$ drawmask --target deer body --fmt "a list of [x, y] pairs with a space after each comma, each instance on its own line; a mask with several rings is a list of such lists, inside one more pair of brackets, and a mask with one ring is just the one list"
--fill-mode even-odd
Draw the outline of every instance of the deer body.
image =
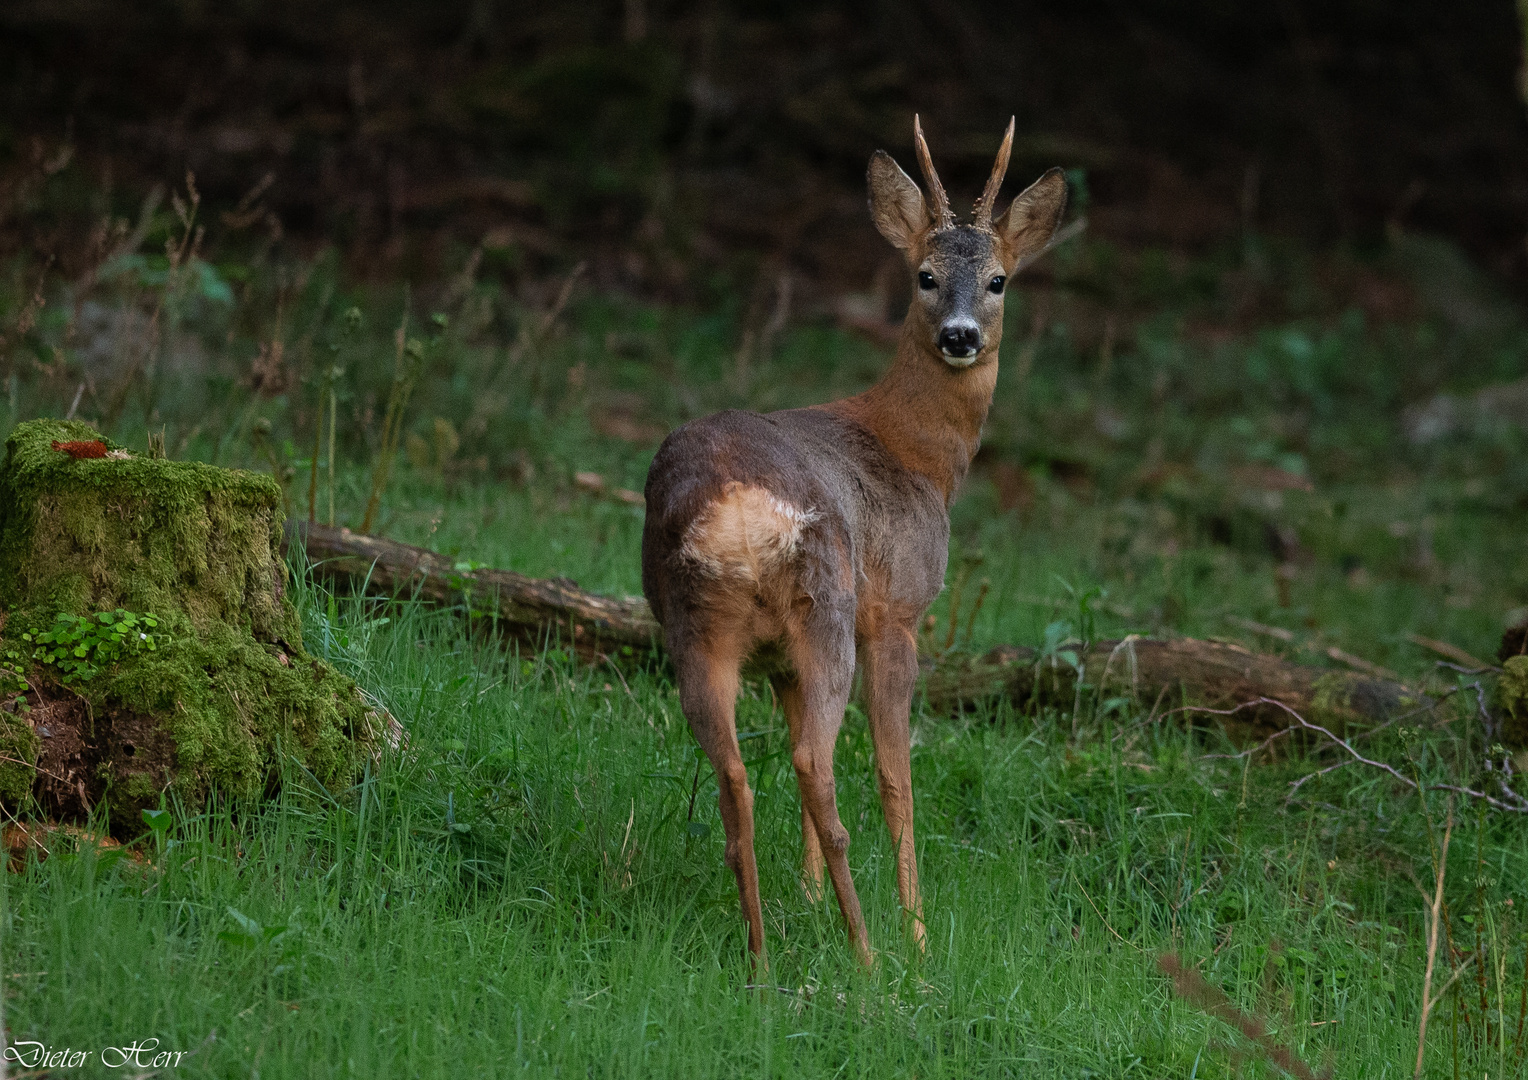
[[786, 714], [803, 811], [803, 884], [817, 896], [826, 868], [855, 948], [867, 963], [871, 954], [846, 855], [849, 837], [837, 814], [832, 755], [859, 660], [885, 819], [897, 849], [899, 895], [920, 949], [924, 936], [915, 857], [910, 769], [909, 712], [917, 674], [917, 623], [943, 586], [949, 535], [948, 507], [975, 454], [996, 381], [1002, 284], [1024, 256], [1042, 250], [1060, 216], [1065, 189], [1056, 170], [1036, 182], [994, 226], [989, 215], [1012, 136], [1012, 124], [973, 226], [955, 226], [918, 130], [917, 145], [935, 202], [932, 215], [916, 185], [883, 153], [871, 159], [871, 210], [883, 234], [906, 252], [920, 284], [887, 376], [865, 393], [830, 404], [763, 415], [731, 410], [683, 425], [668, 436], [649, 469], [642, 560], [643, 586], [675, 666], [683, 710], [718, 779], [728, 864], [736, 873], [751, 953], [763, 961], [764, 935], [753, 841], [752, 796], [737, 741], [734, 712], [741, 664], [757, 651], [770, 649], [783, 660], [770, 677]]

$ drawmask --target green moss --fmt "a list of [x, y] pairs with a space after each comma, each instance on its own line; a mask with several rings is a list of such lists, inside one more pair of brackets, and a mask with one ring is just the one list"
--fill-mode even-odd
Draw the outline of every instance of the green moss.
[[[185, 797], [198, 802], [211, 783], [226, 791], [248, 795], [262, 790], [280, 754], [291, 754], [324, 783], [342, 782], [348, 775], [356, 757], [356, 741], [366, 736], [364, 710], [353, 683], [326, 664], [300, 652], [287, 654], [229, 628], [213, 628], [202, 634], [176, 638], [156, 652], [138, 657], [93, 681], [86, 694], [155, 718], [175, 742], [174, 788]], [[129, 774], [155, 770], [152, 755], [148, 761], [119, 763]]]
[[1514, 749], [1528, 747], [1528, 655], [1509, 656], [1504, 662], [1502, 673], [1498, 681], [1495, 695], [1497, 708], [1501, 723], [1501, 742]]
[[1397, 683], [1342, 671], [1329, 671], [1313, 682], [1311, 704], [1305, 719], [1329, 729], [1340, 736], [1344, 735], [1351, 723], [1366, 728], [1377, 718], [1412, 713], [1428, 704], [1427, 700]]
[[98, 439], [114, 450], [123, 450], [80, 422], [42, 420], [19, 424], [6, 441], [6, 459], [0, 470], [0, 606], [45, 613], [101, 611], [121, 607], [132, 611], [183, 612], [198, 630], [217, 624], [242, 625], [259, 638], [300, 644], [298, 621], [288, 605], [281, 604], [283, 570], [278, 552], [282, 519], [280, 488], [268, 476], [196, 463], [137, 457], [77, 460], [52, 449], [52, 443]]
[[1342, 734], [1345, 724], [1355, 716], [1353, 699], [1354, 677], [1348, 673], [1332, 671], [1316, 679], [1312, 686], [1310, 713], [1305, 719]]
[[10, 807], [22, 806], [30, 794], [36, 773], [35, 769], [40, 740], [29, 723], [14, 712], [0, 709], [0, 800]]
[[74, 689], [121, 730], [102, 744], [98, 774], [114, 820], [131, 821], [168, 786], [194, 802], [212, 788], [243, 795], [263, 791], [284, 756], [290, 755], [328, 784], [348, 777], [367, 732], [364, 706], [352, 681], [303, 651], [298, 616], [285, 596], [286, 567], [280, 555], [281, 491], [267, 476], [191, 462], [174, 462], [131, 455], [77, 460], [52, 448], [52, 443], [101, 439], [87, 424], [44, 420], [20, 424], [9, 437], [0, 476], [0, 632], [13, 643], [23, 630], [48, 626], [59, 612], [81, 615], [118, 608], [158, 615], [160, 647], [108, 666]]
[[113, 793], [114, 797], [112, 807], [114, 816], [131, 820], [133, 810], [157, 808], [162, 790], [154, 775], [149, 771], [131, 773], [123, 779]]

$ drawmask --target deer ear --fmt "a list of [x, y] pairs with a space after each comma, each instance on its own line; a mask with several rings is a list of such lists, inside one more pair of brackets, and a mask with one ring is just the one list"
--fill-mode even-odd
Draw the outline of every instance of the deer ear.
[[929, 227], [931, 220], [919, 187], [885, 151], [876, 151], [870, 161], [867, 174], [870, 212], [876, 228], [892, 245], [904, 251], [909, 251], [917, 244]]
[[1052, 168], [1015, 198], [1008, 209], [992, 226], [999, 239], [1001, 260], [1011, 273], [1043, 252], [1059, 225], [1067, 200], [1067, 187], [1061, 168]]

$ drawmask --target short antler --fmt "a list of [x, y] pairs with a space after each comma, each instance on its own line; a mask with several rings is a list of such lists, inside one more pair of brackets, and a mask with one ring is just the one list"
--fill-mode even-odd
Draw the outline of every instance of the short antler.
[[1008, 167], [1015, 127], [1015, 119], [1011, 117], [995, 161], [992, 172], [981, 195], [975, 204], [973, 214], [973, 224], [977, 229], [992, 231], [992, 212]]
[[930, 209], [935, 220], [935, 230], [940, 231], [954, 227], [954, 218], [950, 206], [948, 197], [936, 173], [926, 141], [922, 132], [918, 116], [915, 113], [914, 128], [916, 153], [928, 188], [932, 205]]

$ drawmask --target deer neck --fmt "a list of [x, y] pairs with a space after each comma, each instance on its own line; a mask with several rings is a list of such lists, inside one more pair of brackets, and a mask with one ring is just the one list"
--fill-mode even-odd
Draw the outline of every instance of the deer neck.
[[867, 392], [828, 406], [869, 429], [905, 468], [928, 478], [941, 490], [949, 506], [979, 446], [981, 431], [990, 407], [997, 376], [997, 341], [992, 342], [975, 364], [965, 369], [952, 368], [931, 345], [928, 330], [909, 319], [904, 325], [894, 362], [880, 381]]

